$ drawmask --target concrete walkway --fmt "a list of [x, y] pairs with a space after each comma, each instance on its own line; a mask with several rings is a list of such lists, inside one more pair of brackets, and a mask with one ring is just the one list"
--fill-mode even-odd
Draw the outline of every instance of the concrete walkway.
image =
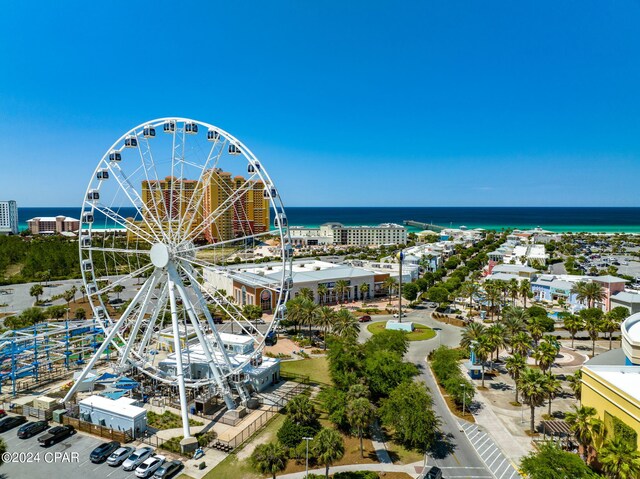
[[392, 461], [386, 448], [386, 444], [384, 442], [384, 436], [377, 422], [372, 425], [371, 430], [371, 440], [373, 448], [374, 448], [379, 462], [385, 464], [392, 464]]
[[[419, 475], [416, 470], [417, 466], [413, 464], [411, 465], [376, 464], [356, 464], [358, 465], [331, 466], [329, 471], [330, 475], [338, 472], [357, 471], [395, 472], [405, 472], [415, 479]], [[305, 471], [301, 471], [299, 472], [278, 476], [279, 479], [303, 479], [307, 476]], [[308, 474], [319, 474], [324, 476], [325, 472], [325, 468], [323, 466], [322, 468], [310, 469]], [[419, 469], [423, 466], [420, 464]]]

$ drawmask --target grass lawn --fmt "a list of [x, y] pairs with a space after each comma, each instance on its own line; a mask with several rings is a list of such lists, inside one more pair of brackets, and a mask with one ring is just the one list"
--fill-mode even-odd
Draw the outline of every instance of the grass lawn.
[[[408, 341], [417, 341], [430, 339], [436, 336], [436, 334], [434, 330], [426, 326], [420, 325], [416, 325], [414, 331], [410, 333], [406, 333]], [[373, 334], [377, 334], [385, 330], [386, 330], [386, 322], [377, 322], [371, 324], [367, 326], [368, 331]]]
[[[160, 430], [179, 428], [182, 426], [181, 417], [169, 411], [164, 411], [164, 414], [159, 414], [152, 411], [147, 411], [147, 417], [148, 425], [153, 428]], [[189, 426], [200, 426], [204, 423], [189, 418]]]
[[387, 441], [386, 443], [389, 454], [394, 464], [409, 464], [423, 460], [424, 456], [419, 452], [406, 449], [405, 447], [392, 441]]
[[290, 361], [283, 361], [280, 363], [281, 371], [284, 374], [288, 373], [309, 376], [310, 381], [313, 382], [330, 385], [332, 382], [329, 374], [327, 358], [323, 356], [324, 357], [318, 357], [306, 359]]

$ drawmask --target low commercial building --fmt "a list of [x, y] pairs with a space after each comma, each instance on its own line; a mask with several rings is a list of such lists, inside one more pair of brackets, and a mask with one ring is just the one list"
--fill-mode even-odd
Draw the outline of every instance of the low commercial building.
[[291, 227], [290, 230], [293, 244], [306, 246], [321, 245], [360, 246], [376, 246], [394, 244], [406, 244], [407, 240], [407, 231], [405, 227], [401, 225], [390, 223], [386, 223], [375, 226], [346, 226], [340, 223], [335, 223], [326, 223], [317, 228]]
[[523, 265], [501, 264], [496, 264], [490, 268], [489, 273], [492, 274], [496, 274], [500, 273], [509, 274], [521, 277], [522, 278], [531, 279], [539, 272], [534, 268]]
[[621, 326], [622, 340], [622, 349], [616, 349], [601, 354], [586, 362], [582, 369], [582, 386], [581, 399], [582, 405], [595, 408], [599, 417], [604, 423], [607, 438], [618, 436], [626, 439], [637, 447], [640, 447], [640, 312], [627, 318]]
[[147, 428], [147, 413], [146, 409], [133, 405], [136, 401], [130, 398], [124, 397], [114, 400], [102, 396], [94, 395], [79, 401], [80, 414], [79, 418], [84, 421], [99, 425], [119, 431], [129, 431], [133, 434], [134, 438], [141, 437]]
[[13, 234], [15, 235], [19, 233], [18, 224], [18, 216], [17, 203], [13, 199], [8, 201], [0, 201], [0, 234]]
[[76, 233], [80, 227], [80, 221], [77, 219], [60, 215], [62, 216], [50, 217], [36, 217], [29, 220], [27, 222], [31, 234], [35, 235], [44, 234], [53, 234]]
[[636, 291], [623, 291], [612, 295], [610, 299], [611, 309], [613, 309], [620, 306], [628, 309], [630, 314], [634, 314], [640, 312], [640, 292]]
[[[291, 297], [295, 297], [303, 287], [313, 291], [314, 300], [319, 303], [332, 303], [372, 297], [385, 294], [384, 282], [392, 272], [371, 270], [346, 264], [336, 264], [315, 260], [302, 259], [293, 261]], [[266, 312], [273, 312], [278, 298], [276, 290], [281, 287], [282, 275], [282, 262], [271, 263], [231, 265], [223, 269], [205, 269], [203, 273], [206, 286], [224, 290], [233, 297], [235, 302], [240, 305], [258, 305]], [[341, 295], [336, 289], [336, 283], [341, 280], [347, 282], [347, 290]], [[362, 287], [367, 284], [364, 292]], [[326, 293], [320, 292], [326, 288]]]

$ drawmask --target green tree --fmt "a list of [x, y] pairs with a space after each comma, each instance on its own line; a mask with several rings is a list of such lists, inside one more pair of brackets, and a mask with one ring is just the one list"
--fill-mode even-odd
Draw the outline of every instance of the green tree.
[[70, 307], [70, 303], [74, 298], [77, 290], [73, 289], [76, 287], [73, 287], [68, 290], [64, 291], [62, 295], [64, 300], [67, 302], [67, 307], [69, 308]]
[[582, 384], [581, 377], [581, 370], [577, 370], [571, 375], [567, 376], [567, 381], [573, 393], [578, 401], [582, 400], [581, 399], [581, 388]]
[[40, 297], [43, 293], [43, 289], [42, 285], [38, 284], [35, 284], [30, 288], [29, 295], [36, 298], [36, 304], [39, 303], [39, 299]]
[[547, 396], [548, 406], [548, 415], [551, 416], [552, 401], [562, 390], [561, 385], [561, 381], [554, 376], [550, 374], [545, 376], [544, 385], [544, 389]]
[[434, 286], [427, 291], [427, 297], [430, 301], [438, 303], [439, 307], [443, 307], [441, 306], [448, 301], [449, 297], [449, 292], [445, 287], [441, 286]]
[[491, 304], [489, 309], [491, 317], [492, 322], [494, 317], [495, 306], [500, 303], [501, 295], [500, 290], [497, 285], [494, 285], [495, 281], [487, 281], [485, 284], [485, 299]]
[[527, 478], [532, 479], [596, 479], [598, 476], [578, 457], [574, 454], [562, 450], [554, 443], [550, 441], [541, 444], [536, 451], [532, 452], [521, 460], [521, 471], [525, 473]]
[[391, 277], [387, 277], [383, 282], [382, 286], [386, 288], [387, 288], [389, 298], [391, 298], [394, 290], [395, 290], [397, 285], [397, 281], [393, 278]]
[[335, 462], [341, 459], [344, 455], [344, 442], [340, 434], [335, 429], [323, 428], [317, 433], [312, 442], [312, 451], [314, 456], [318, 462], [325, 465], [325, 479], [329, 479], [329, 467]]
[[401, 384], [393, 390], [387, 399], [382, 401], [382, 405], [380, 409], [380, 416], [383, 424], [394, 429], [396, 440], [406, 447], [424, 452], [434, 445], [439, 428], [440, 421], [433, 410], [431, 397], [424, 383], [409, 381]]
[[528, 354], [531, 349], [533, 340], [531, 336], [525, 331], [521, 331], [514, 336], [510, 338], [510, 344], [514, 353], [522, 355], [526, 358]]
[[346, 309], [340, 309], [335, 316], [335, 321], [333, 327], [333, 333], [342, 338], [352, 342], [356, 342], [360, 329], [360, 324], [354, 316]]
[[369, 284], [365, 283], [360, 286], [360, 290], [362, 297], [363, 304], [369, 298], [369, 294], [370, 288]]
[[570, 347], [574, 348], [575, 335], [579, 332], [583, 330], [584, 326], [584, 320], [579, 316], [574, 314], [564, 317], [564, 327], [571, 335], [572, 342]]
[[318, 414], [308, 396], [304, 394], [300, 394], [291, 399], [286, 406], [286, 415], [295, 423], [301, 425], [312, 425], [316, 423], [318, 418]]
[[119, 303], [120, 299], [119, 295], [124, 291], [125, 287], [121, 284], [118, 284], [113, 287], [113, 292], [116, 293], [117, 300]]
[[409, 342], [404, 332], [396, 330], [383, 330], [381, 332], [371, 336], [364, 345], [364, 349], [368, 355], [373, 355], [383, 350], [393, 352], [401, 357], [402, 357], [407, 353]]
[[522, 279], [519, 285], [519, 294], [523, 301], [524, 308], [526, 308], [527, 304], [527, 299], [530, 297], [531, 293], [531, 285], [529, 280], [527, 279]]
[[529, 368], [525, 368], [521, 373], [519, 380], [519, 387], [523, 401], [526, 404], [530, 407], [530, 432], [535, 433], [535, 407], [542, 405], [546, 396], [546, 391], [544, 385], [545, 375], [538, 370]]
[[319, 302], [321, 305], [325, 303], [328, 292], [328, 287], [326, 284], [322, 283], [320, 284], [319, 284], [317, 288], [317, 292], [319, 297]]
[[323, 331], [324, 344], [323, 349], [326, 350], [327, 344], [327, 332], [333, 325], [335, 318], [335, 311], [331, 307], [327, 306], [320, 306], [316, 311], [316, 323]]
[[304, 324], [305, 312], [305, 304], [308, 300], [302, 297], [297, 297], [290, 300], [286, 303], [286, 320], [293, 325], [296, 332], [297, 332], [299, 326]]
[[603, 446], [598, 452], [598, 460], [602, 466], [602, 470], [610, 479], [637, 479], [640, 475], [640, 453], [625, 441], [621, 438], [614, 438], [605, 442]]
[[629, 311], [627, 308], [619, 306], [619, 307], [614, 308], [605, 315], [601, 326], [601, 330], [609, 334], [609, 350], [613, 349], [612, 348], [612, 337], [614, 332], [619, 330], [621, 322], [629, 316]]
[[360, 397], [351, 400], [347, 404], [346, 412], [348, 421], [352, 428], [356, 430], [359, 437], [361, 457], [364, 457], [363, 450], [363, 439], [364, 431], [370, 427], [375, 418], [375, 411], [374, 407], [366, 397]]
[[476, 342], [474, 346], [474, 350], [476, 358], [481, 365], [481, 387], [485, 388], [485, 370], [486, 362], [489, 358], [490, 354], [493, 352], [494, 348], [493, 344], [488, 336], [482, 335]]
[[80, 307], [78, 307], [75, 312], [75, 319], [86, 319], [87, 316], [86, 311], [84, 308]]
[[542, 371], [551, 374], [551, 368], [560, 350], [560, 345], [556, 338], [546, 335], [535, 350], [533, 355]]
[[587, 406], [575, 407], [574, 411], [566, 413], [565, 419], [580, 445], [582, 457], [586, 457], [589, 449], [593, 444], [596, 439], [603, 431], [603, 422], [597, 418], [597, 412], [595, 408]]
[[271, 443], [263, 444], [258, 445], [250, 456], [250, 463], [254, 470], [261, 474], [269, 474], [274, 479], [276, 478], [277, 473], [285, 471], [288, 459], [288, 454], [286, 448], [276, 441]]
[[592, 357], [595, 357], [595, 343], [602, 329], [604, 312], [597, 308], [589, 308], [580, 311], [579, 314], [584, 323], [584, 328], [588, 333], [592, 341]]
[[506, 359], [505, 366], [510, 376], [514, 379], [515, 383], [515, 402], [519, 404], [518, 392], [519, 394], [519, 388], [518, 386], [519, 382], [520, 372], [526, 368], [527, 363], [525, 357], [520, 354], [516, 353]]
[[413, 301], [417, 298], [418, 294], [418, 288], [416, 284], [414, 283], [408, 283], [403, 285], [402, 292], [402, 297], [408, 301]]
[[311, 301], [314, 301], [314, 295], [313, 291], [309, 288], [308, 287], [304, 287], [299, 290], [298, 295], [303, 297]]
[[467, 324], [463, 330], [461, 339], [460, 344], [463, 348], [468, 349], [471, 345], [473, 343], [478, 341], [480, 337], [484, 335], [486, 330], [485, 326], [483, 324], [476, 322], [472, 322]]
[[339, 299], [339, 303], [341, 302], [340, 301], [344, 301], [346, 296], [350, 290], [350, 287], [348, 281], [344, 280], [337, 280], [334, 286], [334, 290], [340, 299]]
[[496, 361], [498, 360], [499, 356], [500, 349], [506, 347], [508, 343], [508, 340], [506, 328], [501, 324], [494, 324], [486, 329], [485, 333], [493, 347], [496, 357]]
[[401, 356], [394, 352], [387, 350], [380, 350], [373, 354], [367, 355], [365, 362], [365, 372], [371, 392], [374, 397], [385, 397], [389, 395], [391, 391], [404, 381], [408, 381], [418, 373], [417, 367], [412, 363], [403, 361]]
[[59, 305], [55, 305], [47, 308], [45, 312], [46, 317], [58, 320], [64, 317], [66, 312], [66, 308], [63, 306]]

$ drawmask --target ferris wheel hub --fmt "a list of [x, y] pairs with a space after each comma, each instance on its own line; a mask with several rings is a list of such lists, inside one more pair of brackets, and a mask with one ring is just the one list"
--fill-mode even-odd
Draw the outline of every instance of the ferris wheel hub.
[[154, 265], [158, 268], [164, 268], [168, 265], [170, 258], [169, 248], [163, 243], [157, 243], [152, 246], [150, 253], [151, 260]]

